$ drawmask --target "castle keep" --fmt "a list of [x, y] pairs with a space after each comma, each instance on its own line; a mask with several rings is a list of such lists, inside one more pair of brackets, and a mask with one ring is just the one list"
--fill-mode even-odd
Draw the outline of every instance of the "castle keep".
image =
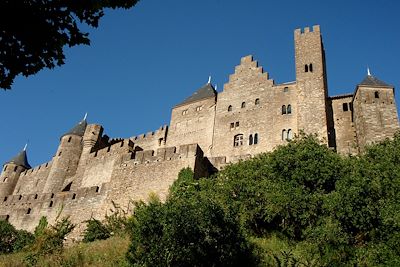
[[83, 230], [82, 222], [92, 217], [102, 219], [115, 203], [124, 208], [128, 208], [132, 200], [146, 200], [150, 193], [155, 193], [165, 200], [169, 188], [182, 168], [191, 167], [197, 177], [206, 176], [228, 163], [248, 158], [260, 153], [272, 150], [279, 145], [283, 145], [301, 131], [317, 134], [329, 147], [343, 154], [356, 154], [362, 152], [367, 144], [392, 137], [399, 128], [399, 123], [393, 87], [368, 73], [354, 89], [354, 93], [335, 96], [328, 96], [325, 62], [325, 55], [319, 26], [294, 31], [296, 80], [277, 85], [251, 56], [243, 57], [221, 92], [217, 92], [209, 81], [189, 97], [172, 108], [170, 126], [164, 126], [153, 132], [124, 139], [111, 139], [104, 133], [101, 125], [87, 123], [85, 118], [61, 137], [59, 146], [51, 161], [35, 167], [29, 166], [25, 149], [9, 161], [4, 164], [0, 177], [0, 219], [6, 219], [18, 228], [33, 230], [41, 216], [46, 216], [51, 224], [59, 212], [78, 224], [77, 233]]

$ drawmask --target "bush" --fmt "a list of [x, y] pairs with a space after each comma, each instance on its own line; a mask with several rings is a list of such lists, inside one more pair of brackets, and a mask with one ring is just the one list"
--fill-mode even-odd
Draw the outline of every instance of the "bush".
[[87, 221], [87, 227], [85, 230], [83, 240], [84, 243], [96, 241], [94, 240], [103, 240], [108, 238], [112, 235], [111, 234], [109, 230], [103, 223], [96, 219], [93, 218]]
[[143, 266], [251, 266], [252, 262], [250, 247], [235, 220], [227, 215], [221, 207], [211, 200], [203, 199], [197, 196], [183, 201], [168, 201], [164, 204], [154, 199], [147, 205], [143, 203], [137, 204], [133, 218], [131, 233], [132, 243], [128, 252], [128, 259], [132, 265]]
[[9, 223], [8, 221], [0, 220], [0, 254], [6, 254], [19, 251], [21, 250], [33, 242], [34, 238], [32, 234], [26, 231], [22, 230], [16, 230], [14, 226]]

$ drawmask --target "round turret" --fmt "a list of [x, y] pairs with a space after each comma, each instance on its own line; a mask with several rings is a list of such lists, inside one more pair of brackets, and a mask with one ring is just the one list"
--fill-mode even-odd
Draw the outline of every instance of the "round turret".
[[62, 186], [66, 178], [72, 177], [75, 173], [79, 162], [82, 151], [83, 146], [82, 141], [82, 137], [86, 129], [87, 124], [86, 119], [84, 119], [81, 121], [69, 131], [61, 137], [60, 144], [56, 153], [53, 159], [52, 166], [50, 172], [43, 190], [43, 194], [44, 193], [58, 192], [62, 190]]
[[26, 151], [25, 149], [16, 156], [6, 163], [4, 164], [3, 169], [0, 176], [0, 197], [4, 200], [8, 195], [12, 195], [21, 173], [28, 169], [32, 168], [29, 164], [27, 158]]

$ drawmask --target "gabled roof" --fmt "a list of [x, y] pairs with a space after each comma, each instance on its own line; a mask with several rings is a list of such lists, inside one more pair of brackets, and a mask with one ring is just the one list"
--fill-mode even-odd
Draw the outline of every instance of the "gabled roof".
[[198, 101], [204, 99], [212, 97], [216, 97], [217, 93], [217, 92], [214, 88], [211, 83], [208, 83], [202, 87], [195, 92], [189, 97], [182, 102], [176, 105], [177, 106], [185, 105], [190, 103]]
[[387, 87], [391, 88], [394, 87], [386, 83], [371, 75], [368, 75], [357, 85], [362, 86], [380, 87]]
[[23, 149], [20, 153], [10, 160], [11, 161], [6, 162], [6, 164], [9, 163], [14, 163], [16, 165], [25, 167], [26, 169], [30, 169], [31, 167], [29, 163], [28, 163], [26, 151], [24, 150]]
[[74, 135], [83, 136], [86, 129], [87, 123], [86, 119], [84, 119], [81, 121], [66, 133], [62, 136], [69, 135]]

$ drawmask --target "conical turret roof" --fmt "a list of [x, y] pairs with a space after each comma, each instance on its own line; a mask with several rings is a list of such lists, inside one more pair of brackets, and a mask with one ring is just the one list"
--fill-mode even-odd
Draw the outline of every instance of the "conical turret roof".
[[368, 74], [359, 84], [360, 87], [360, 85], [363, 86], [380, 87], [389, 87], [391, 88], [392, 86], [380, 80], [372, 75]]
[[195, 92], [189, 97], [187, 98], [182, 102], [177, 105], [178, 106], [184, 105], [189, 103], [198, 101], [204, 99], [212, 97], [214, 97], [217, 95], [217, 91], [214, 88], [211, 83], [208, 83], [202, 87]]
[[87, 122], [86, 119], [84, 119], [81, 121], [71, 129], [62, 136], [69, 135], [74, 135], [83, 136], [87, 126]]
[[8, 163], [12, 163], [16, 165], [25, 167], [26, 169], [30, 169], [31, 167], [29, 163], [28, 163], [26, 151], [25, 149], [20, 152], [20, 153], [10, 160], [11, 161], [6, 162], [6, 164]]

